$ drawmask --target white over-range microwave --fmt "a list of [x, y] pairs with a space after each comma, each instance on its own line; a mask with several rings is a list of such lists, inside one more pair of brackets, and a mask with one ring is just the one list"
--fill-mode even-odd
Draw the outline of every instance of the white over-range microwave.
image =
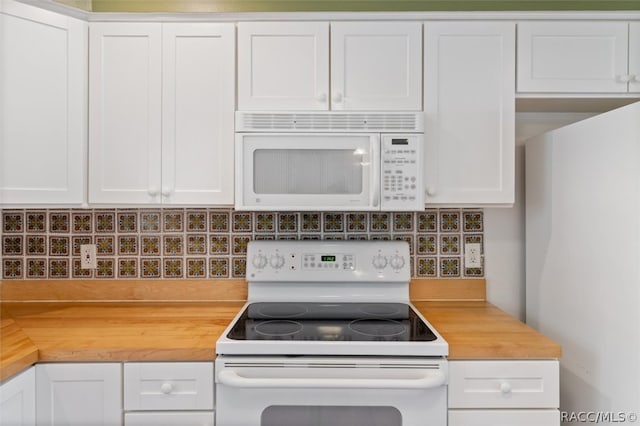
[[235, 164], [235, 208], [241, 210], [338, 210], [397, 211], [424, 210], [423, 172], [423, 147], [424, 121], [422, 113], [402, 112], [394, 113], [312, 112], [236, 112]]

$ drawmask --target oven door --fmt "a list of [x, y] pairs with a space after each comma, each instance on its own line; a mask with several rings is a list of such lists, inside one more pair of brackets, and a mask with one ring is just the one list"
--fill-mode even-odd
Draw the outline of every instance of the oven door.
[[274, 134], [255, 133], [236, 135], [236, 208], [250, 210], [379, 210], [380, 176], [380, 138], [379, 134]]
[[424, 426], [446, 426], [447, 410], [446, 361], [442, 359], [389, 359], [286, 357], [221, 357], [216, 360], [216, 424], [223, 426]]

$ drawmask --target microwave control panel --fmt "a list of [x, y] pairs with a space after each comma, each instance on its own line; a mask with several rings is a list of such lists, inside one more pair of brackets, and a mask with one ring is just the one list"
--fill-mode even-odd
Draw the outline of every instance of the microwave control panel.
[[416, 134], [382, 135], [381, 150], [381, 210], [424, 210], [423, 173], [423, 136]]

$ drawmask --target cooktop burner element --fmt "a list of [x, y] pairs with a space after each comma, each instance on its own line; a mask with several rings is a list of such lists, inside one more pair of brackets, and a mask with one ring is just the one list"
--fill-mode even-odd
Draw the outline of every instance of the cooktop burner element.
[[303, 325], [298, 322], [287, 320], [270, 320], [259, 323], [255, 327], [255, 332], [263, 336], [276, 338], [286, 336], [290, 336], [299, 333], [303, 329]]
[[256, 314], [266, 318], [293, 318], [302, 316], [307, 313], [307, 307], [296, 303], [271, 303], [269, 304], [263, 304], [257, 308], [259, 312]]
[[[409, 305], [400, 303], [300, 303], [258, 302], [249, 305], [235, 323], [227, 337], [234, 340], [250, 340], [351, 341], [430, 341], [437, 339], [435, 335]], [[295, 320], [288, 319], [295, 313]]]
[[357, 333], [367, 336], [374, 337], [390, 337], [400, 335], [407, 331], [403, 324], [394, 320], [362, 319], [352, 321], [349, 325], [349, 329]]

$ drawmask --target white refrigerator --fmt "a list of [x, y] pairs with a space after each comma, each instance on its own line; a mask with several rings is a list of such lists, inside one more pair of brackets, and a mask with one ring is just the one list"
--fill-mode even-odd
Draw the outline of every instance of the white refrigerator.
[[563, 353], [560, 363], [560, 412], [565, 424], [576, 424], [575, 418], [600, 419], [600, 423], [632, 423], [634, 416], [640, 416], [640, 102], [638, 102], [547, 133], [526, 142], [526, 322], [562, 345]]

